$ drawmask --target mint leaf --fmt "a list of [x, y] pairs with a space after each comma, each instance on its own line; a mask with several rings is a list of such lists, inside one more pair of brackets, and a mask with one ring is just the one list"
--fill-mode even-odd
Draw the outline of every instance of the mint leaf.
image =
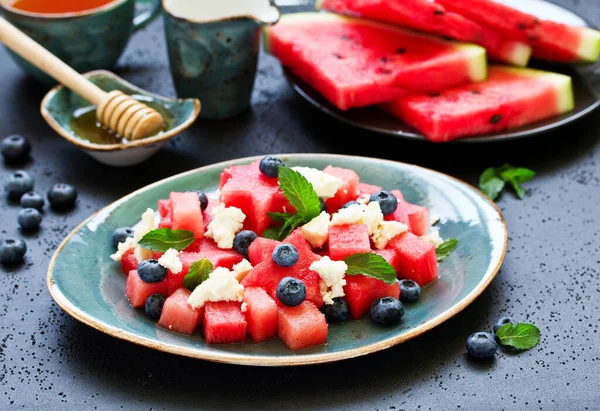
[[202, 258], [201, 260], [195, 262], [191, 265], [188, 273], [184, 278], [183, 282], [183, 286], [187, 289], [193, 292], [195, 288], [203, 282], [207, 280], [210, 274], [213, 270], [213, 266], [211, 262], [206, 258]]
[[498, 177], [494, 168], [489, 168], [484, 171], [480, 177], [479, 182], [479, 188], [489, 197], [493, 200], [496, 200], [500, 193], [503, 189], [506, 183], [499, 177]]
[[493, 200], [497, 200], [496, 199], [505, 186], [505, 183], [509, 183], [513, 188], [519, 199], [523, 199], [526, 193], [525, 188], [521, 185], [531, 180], [535, 175], [535, 171], [521, 167], [515, 167], [509, 164], [504, 164], [503, 166], [496, 168], [488, 168], [480, 175], [479, 185], [480, 189]]
[[320, 201], [312, 186], [302, 174], [287, 167], [279, 166], [279, 185], [283, 193], [290, 203], [296, 210], [296, 214], [301, 217], [304, 221], [308, 222], [319, 215], [321, 211]]
[[267, 214], [271, 219], [272, 220], [277, 223], [284, 223], [291, 217], [295, 215], [296, 214], [290, 213], [283, 213], [271, 212], [267, 212]]
[[457, 239], [447, 239], [436, 249], [437, 261], [440, 262], [442, 261], [452, 253], [455, 249], [457, 247], [458, 241]]
[[381, 280], [388, 284], [393, 284], [396, 280], [396, 273], [394, 268], [380, 255], [372, 253], [363, 253], [359, 254], [355, 254], [344, 258], [344, 262], [348, 265], [348, 270], [346, 271], [346, 275], [356, 275], [360, 274]]
[[152, 251], [166, 252], [168, 249], [173, 248], [179, 251], [183, 250], [193, 243], [195, 239], [194, 235], [191, 231], [185, 230], [171, 230], [167, 228], [160, 228], [149, 232], [137, 243], [142, 246], [142, 247]]
[[279, 238], [280, 227], [271, 227], [267, 229], [262, 233], [262, 237], [269, 239], [278, 240]]
[[540, 330], [535, 325], [527, 323], [519, 323], [515, 325], [506, 324], [498, 329], [496, 332], [496, 336], [502, 345], [509, 346], [523, 350], [527, 350], [532, 348], [539, 344], [540, 340]]

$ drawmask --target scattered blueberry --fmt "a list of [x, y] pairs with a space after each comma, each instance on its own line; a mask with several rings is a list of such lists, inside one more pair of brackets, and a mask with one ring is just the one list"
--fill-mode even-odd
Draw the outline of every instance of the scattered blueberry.
[[347, 320], [349, 316], [349, 307], [345, 299], [341, 297], [333, 298], [333, 304], [324, 304], [322, 307], [322, 311], [324, 314], [328, 323], [336, 323], [343, 322]]
[[284, 267], [288, 267], [292, 266], [298, 262], [299, 256], [298, 250], [291, 244], [284, 243], [276, 246], [273, 251], [272, 256], [273, 262], [280, 266]]
[[233, 245], [233, 249], [237, 252], [242, 255], [247, 259], [249, 259], [248, 250], [250, 245], [258, 236], [254, 231], [248, 230], [243, 230], [236, 235], [234, 239]]
[[34, 182], [32, 178], [27, 172], [23, 171], [16, 171], [8, 177], [8, 180], [6, 185], [6, 189], [8, 196], [14, 199], [19, 199], [24, 194], [32, 190], [34, 185]]
[[149, 259], [141, 262], [138, 267], [137, 271], [139, 276], [141, 280], [147, 283], [153, 283], [163, 281], [167, 276], [167, 269], [164, 267], [158, 264], [158, 261], [154, 259]]
[[263, 175], [268, 176], [266, 177], [274, 178], [278, 177], [278, 168], [284, 165], [283, 161], [275, 157], [265, 156], [260, 162], [259, 169]]
[[146, 299], [145, 306], [145, 310], [146, 314], [150, 319], [157, 320], [160, 318], [165, 300], [164, 296], [160, 294], [152, 294]]
[[320, 207], [321, 211], [322, 212], [326, 211], [326, 205], [324, 200], [323, 199], [319, 199], [320, 203]]
[[4, 264], [11, 264], [18, 263], [22, 261], [27, 250], [26, 243], [19, 239], [6, 239], [0, 243], [0, 262]]
[[276, 292], [277, 297], [283, 304], [287, 306], [294, 307], [300, 305], [306, 298], [306, 287], [303, 281], [292, 277], [284, 277], [279, 283], [277, 287]]
[[191, 190], [187, 192], [194, 192], [198, 194], [199, 199], [201, 207], [201, 211], [205, 211], [208, 206], [209, 201], [208, 198], [204, 192], [199, 190], [193, 191]]
[[404, 303], [412, 303], [418, 301], [420, 297], [421, 291], [421, 287], [413, 280], [404, 279], [399, 281], [400, 291], [400, 301]]
[[375, 300], [370, 307], [370, 311], [373, 321], [385, 325], [394, 325], [399, 323], [404, 314], [404, 307], [400, 301], [392, 297], [382, 297], [382, 298]]
[[344, 209], [349, 207], [353, 205], [359, 205], [361, 204], [357, 201], [349, 201], [340, 207], [340, 209]]
[[383, 215], [389, 215], [395, 212], [397, 208], [398, 202], [396, 197], [387, 190], [381, 190], [371, 195], [370, 200], [372, 202], [379, 202], [380, 207]]
[[39, 228], [42, 220], [42, 215], [37, 209], [33, 208], [24, 208], [19, 211], [17, 218], [18, 224], [25, 230], [33, 230]]
[[18, 135], [12, 135], [3, 139], [1, 145], [0, 151], [5, 161], [9, 163], [14, 162], [20, 162], [25, 160], [28, 158], [31, 151], [31, 146], [28, 140], [22, 136]]
[[45, 203], [44, 198], [39, 194], [35, 192], [31, 191], [22, 195], [20, 199], [20, 203], [21, 207], [26, 208], [34, 208], [41, 212]]
[[516, 324], [516, 322], [511, 318], [506, 316], [504, 317], [499, 318], [493, 326], [493, 330], [494, 336], [498, 329], [507, 324], [517, 325]]
[[59, 183], [61, 184], [56, 184], [49, 190], [47, 195], [49, 201], [52, 208], [57, 209], [70, 209], [74, 207], [77, 197], [78, 193], [76, 188], [69, 184]]
[[115, 230], [112, 236], [112, 242], [115, 247], [117, 247], [119, 243], [123, 243], [125, 242], [127, 238], [135, 236], [134, 235], [134, 231], [132, 228], [128, 227], [120, 227]]
[[492, 334], [484, 332], [476, 332], [468, 337], [466, 346], [469, 354], [474, 357], [480, 359], [487, 359], [493, 357], [497, 349], [497, 344]]

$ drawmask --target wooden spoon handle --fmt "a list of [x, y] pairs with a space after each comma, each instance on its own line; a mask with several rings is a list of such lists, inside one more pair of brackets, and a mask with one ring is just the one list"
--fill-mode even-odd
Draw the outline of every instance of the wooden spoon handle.
[[[40, 69], [47, 74], [91, 103], [97, 106], [107, 99], [107, 93], [98, 87], [47, 50], [0, 16], [0, 41], [20, 56]], [[76, 38], [72, 41], [78, 41]]]

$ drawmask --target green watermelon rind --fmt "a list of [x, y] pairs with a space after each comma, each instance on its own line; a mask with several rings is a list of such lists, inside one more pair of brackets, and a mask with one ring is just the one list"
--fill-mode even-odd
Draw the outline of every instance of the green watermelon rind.
[[577, 56], [584, 62], [594, 62], [598, 60], [600, 56], [600, 31], [589, 28], [581, 28], [582, 41], [579, 48], [577, 52]]
[[511, 47], [510, 57], [509, 59], [512, 64], [519, 67], [525, 67], [529, 64], [533, 51], [533, 49], [528, 45], [522, 42], [516, 41], [505, 41], [505, 47]]

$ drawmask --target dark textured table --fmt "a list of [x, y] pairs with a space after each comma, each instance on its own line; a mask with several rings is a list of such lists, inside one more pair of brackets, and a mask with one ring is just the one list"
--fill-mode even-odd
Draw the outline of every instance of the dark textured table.
[[[533, 139], [500, 144], [439, 146], [408, 142], [369, 134], [343, 126], [316, 111], [294, 94], [282, 78], [280, 66], [269, 56], [262, 56], [251, 111], [228, 121], [199, 121], [146, 163], [127, 169], [112, 169], [98, 163], [53, 133], [37, 112], [44, 91], [23, 74], [0, 49], [0, 134], [22, 133], [33, 143], [33, 160], [23, 167], [35, 176], [37, 190], [44, 191], [55, 182], [70, 182], [81, 190], [76, 211], [62, 215], [46, 211], [41, 232], [25, 236], [29, 249], [25, 264], [15, 268], [0, 267], [0, 409], [57, 410], [75, 409], [124, 410], [281, 408], [286, 409], [427, 409], [512, 410], [519, 409], [592, 410], [600, 408], [600, 354], [598, 350], [600, 315], [600, 112], [562, 129]], [[528, 186], [528, 197], [521, 202], [508, 192], [498, 202], [508, 221], [510, 236], [509, 252], [503, 268], [492, 284], [474, 303], [457, 316], [423, 336], [381, 353], [328, 365], [293, 368], [260, 368], [220, 365], [157, 352], [106, 336], [74, 320], [53, 303], [46, 288], [46, 271], [50, 257], [65, 235], [91, 213], [133, 190], [170, 175], [223, 160], [270, 152], [330, 152], [380, 157], [422, 165], [451, 174], [474, 184], [483, 168], [508, 162], [533, 168], [539, 174]], [[174, 95], [160, 21], [134, 37], [116, 71], [127, 79], [157, 94]], [[493, 321], [504, 313], [537, 324], [543, 333], [540, 346], [518, 355], [500, 352], [492, 364], [471, 361], [464, 352], [467, 335], [479, 330], [489, 330]], [[21, 236], [16, 220], [18, 207], [0, 199], [0, 237]], [[558, 2], [600, 25], [600, 6], [596, 0], [563, 0]], [[0, 165], [3, 178], [13, 169]], [[356, 137], [365, 144], [349, 143]]]

